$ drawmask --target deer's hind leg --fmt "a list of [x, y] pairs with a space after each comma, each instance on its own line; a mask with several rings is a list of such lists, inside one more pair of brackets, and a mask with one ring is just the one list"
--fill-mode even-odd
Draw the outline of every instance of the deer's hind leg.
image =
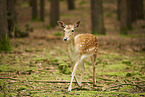
[[95, 66], [97, 58], [97, 54], [93, 54], [93, 56], [91, 56], [91, 60], [93, 67], [93, 86], [96, 86], [96, 70], [95, 72], [96, 66]]

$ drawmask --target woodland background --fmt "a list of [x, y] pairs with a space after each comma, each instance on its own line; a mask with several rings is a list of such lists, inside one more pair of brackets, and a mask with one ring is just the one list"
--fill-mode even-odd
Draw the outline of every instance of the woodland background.
[[[93, 96], [134, 96], [138, 97], [141, 96], [145, 96], [145, 26], [145, 14], [144, 16], [145, 8], [145, 0], [0, 0], [0, 96], [11, 96], [9, 97], [18, 96], [38, 96], [42, 97], [67, 96], [84, 96], [88, 97]], [[80, 27], [76, 30], [77, 34], [80, 33], [91, 33], [98, 37], [99, 43], [99, 49], [98, 58], [96, 66], [97, 71], [96, 76], [97, 85], [94, 89], [92, 86], [92, 65], [88, 59], [85, 60], [85, 72], [83, 80], [83, 87], [79, 88], [74, 81], [72, 92], [67, 92], [68, 87], [71, 77], [72, 67], [70, 63], [69, 59], [67, 55], [67, 49], [68, 43], [63, 41], [63, 31], [57, 24], [58, 19], [59, 20], [63, 21], [67, 24], [74, 24], [78, 20], [82, 20]], [[78, 78], [80, 74], [78, 69], [77, 74]]]

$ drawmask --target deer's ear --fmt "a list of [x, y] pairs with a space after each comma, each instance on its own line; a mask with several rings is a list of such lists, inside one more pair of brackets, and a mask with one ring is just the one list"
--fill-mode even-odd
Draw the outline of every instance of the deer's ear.
[[76, 21], [76, 22], [74, 26], [75, 28], [79, 27], [79, 26], [81, 22], [81, 20], [80, 20]]
[[63, 28], [65, 28], [65, 23], [61, 21], [57, 21], [58, 25]]

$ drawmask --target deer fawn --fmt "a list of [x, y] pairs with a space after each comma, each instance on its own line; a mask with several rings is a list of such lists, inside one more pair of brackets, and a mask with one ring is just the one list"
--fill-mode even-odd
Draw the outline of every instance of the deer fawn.
[[[71, 91], [73, 79], [74, 77], [79, 87], [80, 86], [81, 88], [81, 84], [84, 73], [85, 67], [84, 69], [84, 64], [83, 59], [87, 57], [90, 57], [93, 65], [93, 86], [97, 85], [96, 84], [95, 71], [95, 66], [97, 57], [98, 47], [98, 41], [96, 37], [94, 35], [90, 34], [79, 34], [75, 35], [75, 33], [74, 29], [78, 27], [79, 27], [79, 26], [81, 22], [80, 20], [78, 21], [73, 25], [67, 25], [63, 22], [62, 21], [58, 21], [56, 22], [60, 25], [59, 26], [63, 28], [65, 35], [63, 39], [65, 41], [69, 41], [69, 57], [72, 63], [75, 63], [72, 74], [72, 76], [69, 88], [68, 87], [68, 91]], [[81, 65], [81, 73], [80, 82], [77, 80], [76, 75], [76, 71], [79, 64]]]

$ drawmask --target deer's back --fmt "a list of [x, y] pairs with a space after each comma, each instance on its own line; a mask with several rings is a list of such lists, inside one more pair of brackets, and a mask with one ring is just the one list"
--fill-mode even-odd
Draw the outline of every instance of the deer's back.
[[96, 37], [97, 36], [95, 36], [91, 34], [79, 34], [75, 36], [74, 39], [74, 44], [76, 48], [76, 52], [77, 51], [82, 54], [88, 54], [97, 53], [98, 49], [98, 41]]

